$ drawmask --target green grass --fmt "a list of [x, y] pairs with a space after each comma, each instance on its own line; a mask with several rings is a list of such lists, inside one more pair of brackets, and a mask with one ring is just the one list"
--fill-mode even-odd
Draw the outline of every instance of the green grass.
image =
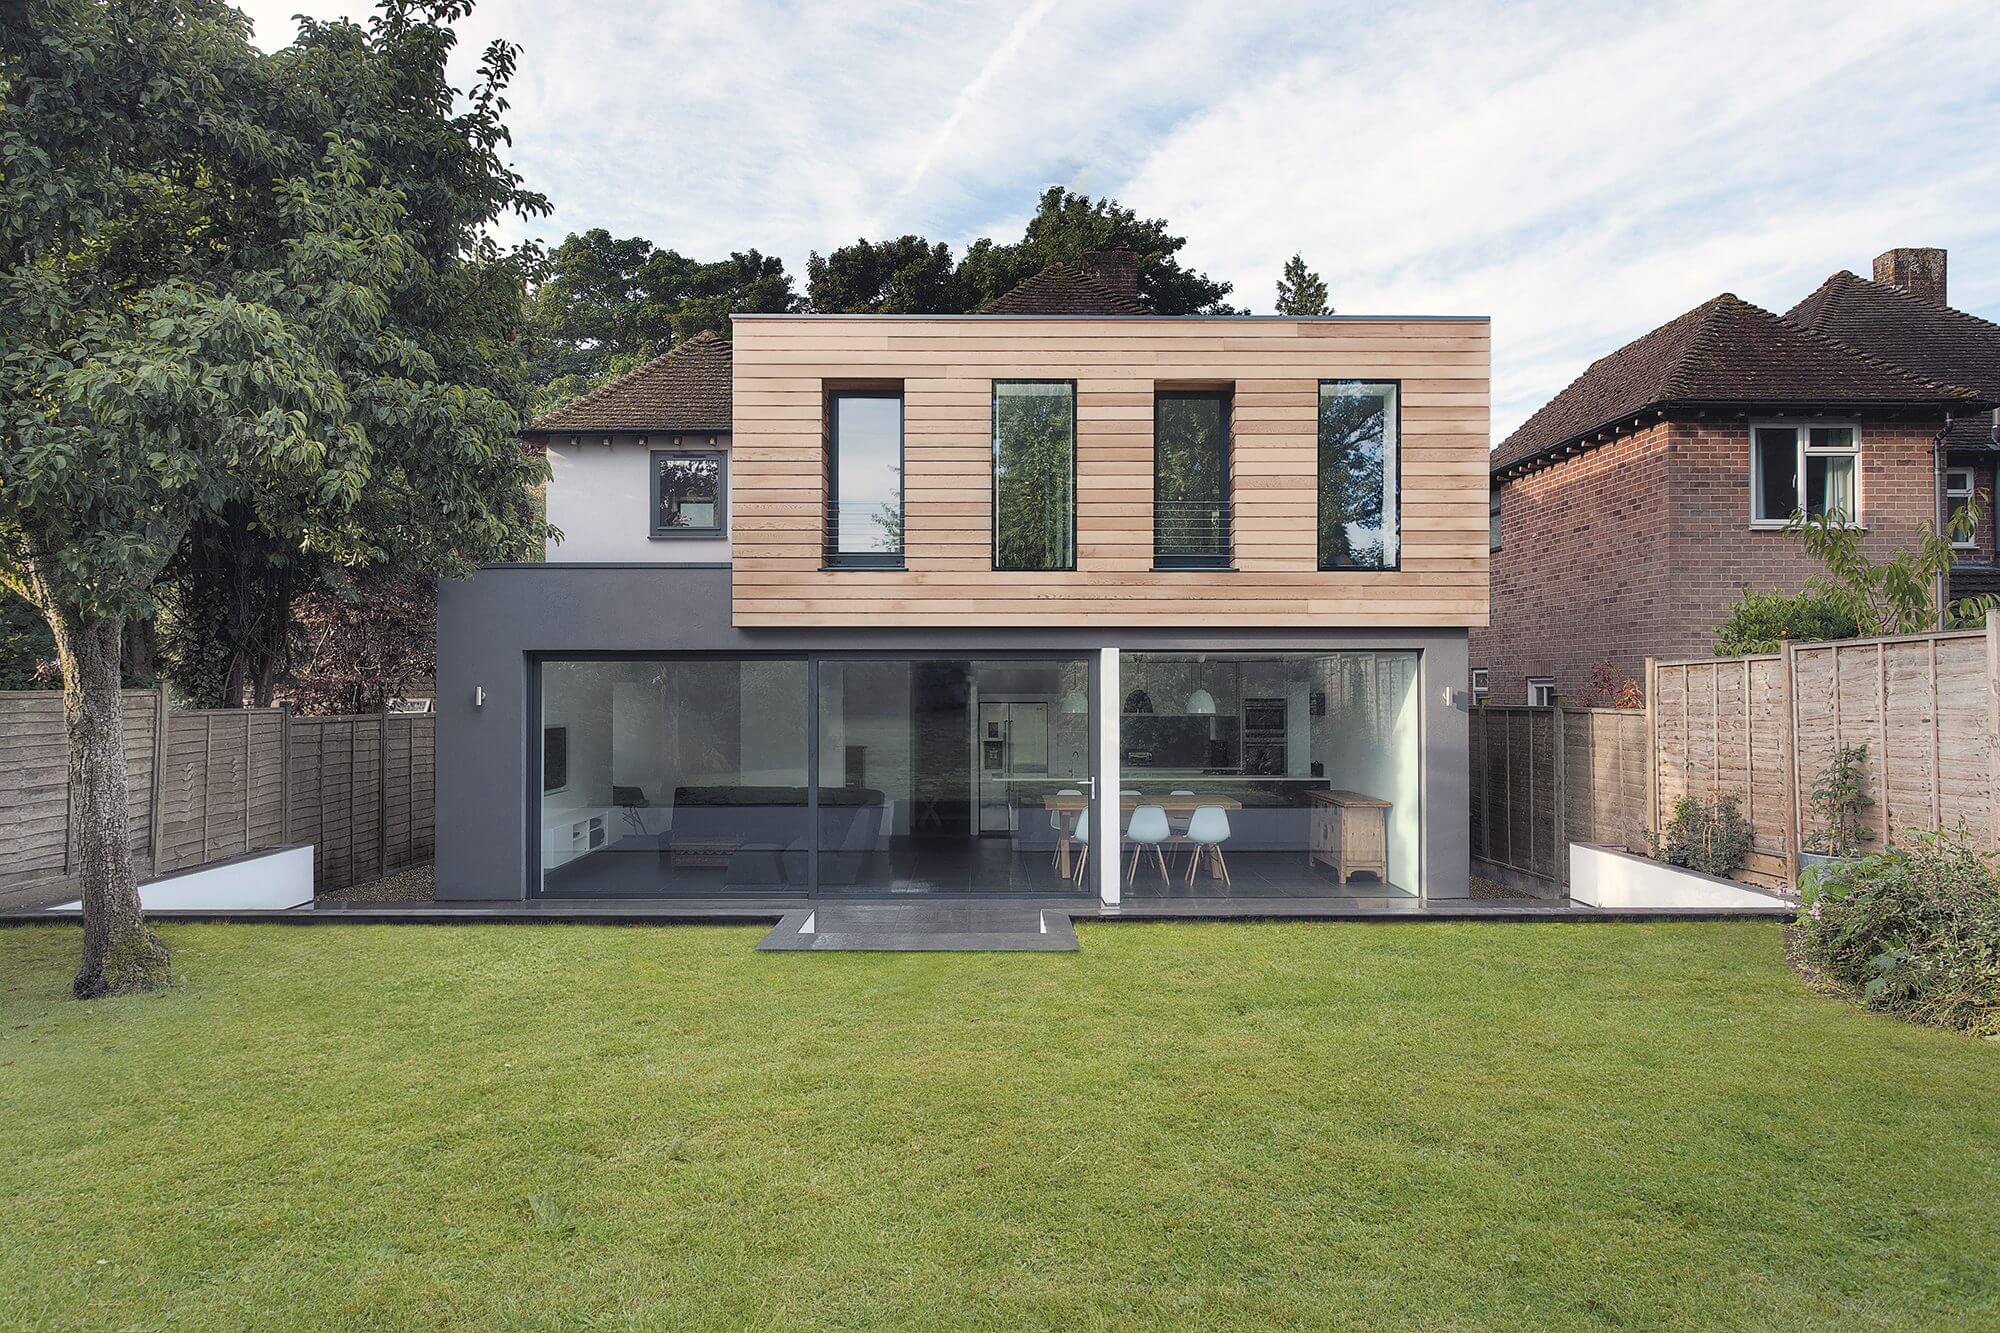
[[170, 994], [81, 1004], [63, 997], [79, 938], [69, 927], [0, 930], [0, 1324], [112, 1327], [1280, 1326], [1982, 1326], [2000, 1321], [2000, 1045], [1903, 1025], [1809, 993], [1784, 967], [1776, 925], [1086, 925], [1080, 955], [756, 955], [750, 929], [178, 927], [165, 930], [182, 981]]

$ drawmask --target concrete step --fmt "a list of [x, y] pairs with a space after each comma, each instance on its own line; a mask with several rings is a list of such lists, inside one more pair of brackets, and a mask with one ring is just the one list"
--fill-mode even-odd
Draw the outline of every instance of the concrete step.
[[834, 904], [790, 912], [758, 943], [758, 950], [927, 951], [977, 952], [982, 951], [1037, 952], [1074, 951], [1079, 947], [1069, 914], [1059, 910], [1007, 904]]

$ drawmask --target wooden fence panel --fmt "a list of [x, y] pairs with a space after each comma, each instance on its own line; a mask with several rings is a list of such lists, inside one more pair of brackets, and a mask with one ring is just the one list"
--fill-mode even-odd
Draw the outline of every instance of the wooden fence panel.
[[[157, 691], [126, 692], [125, 730], [132, 845], [141, 876], [162, 873], [288, 843], [313, 843], [319, 887], [334, 889], [431, 858], [434, 832], [435, 719], [431, 715], [373, 714], [354, 717], [296, 718], [279, 709], [169, 711], [162, 720]], [[0, 909], [44, 902], [73, 890], [75, 832], [69, 802], [60, 692], [0, 692]]]

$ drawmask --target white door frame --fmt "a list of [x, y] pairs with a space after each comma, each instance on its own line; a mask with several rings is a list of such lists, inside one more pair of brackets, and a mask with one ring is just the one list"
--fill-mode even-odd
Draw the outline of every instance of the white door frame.
[[1096, 778], [1091, 844], [1095, 849], [1096, 882], [1101, 903], [1107, 906], [1118, 906], [1121, 896], [1122, 815], [1120, 801], [1120, 727], [1122, 700], [1119, 673], [1119, 650], [1113, 646], [1099, 649], [1097, 714], [1099, 763]]

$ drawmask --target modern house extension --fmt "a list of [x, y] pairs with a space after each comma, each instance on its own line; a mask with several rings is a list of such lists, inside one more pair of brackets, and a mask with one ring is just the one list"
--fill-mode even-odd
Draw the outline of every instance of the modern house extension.
[[1940, 599], [2000, 591], [1992, 498], [2000, 446], [2000, 327], [1947, 305], [1945, 251], [1902, 247], [1877, 257], [1872, 280], [1837, 272], [1782, 317], [1724, 293], [1597, 361], [1497, 447], [1491, 458], [1492, 623], [1471, 636], [1473, 692], [1496, 703], [1583, 702], [1595, 668], [1608, 662], [1613, 681], [1643, 678], [1645, 660], [1706, 656], [1717, 628], [1745, 589], [1796, 592], [1817, 567], [1783, 529], [1794, 512], [1839, 513], [1864, 529], [1863, 550], [1876, 559], [1909, 550], [1975, 494], [1986, 496], [1985, 518], [1963, 543]]
[[1486, 620], [1487, 321], [1453, 317], [1159, 317], [1139, 313], [1128, 255], [1048, 269], [982, 314], [955, 316], [738, 315], [731, 340], [699, 338], [535, 423], [525, 438], [550, 458], [549, 517], [565, 536], [540, 563], [490, 567], [439, 589], [437, 897], [726, 900], [791, 906], [825, 899], [960, 895], [1098, 904], [1312, 899], [1392, 911], [1467, 894], [1466, 636]]

